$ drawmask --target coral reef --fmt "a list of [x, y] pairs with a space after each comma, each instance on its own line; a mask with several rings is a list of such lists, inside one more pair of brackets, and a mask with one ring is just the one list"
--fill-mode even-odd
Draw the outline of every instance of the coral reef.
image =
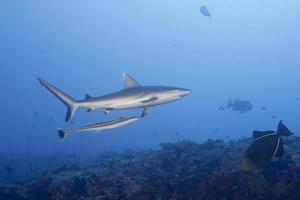
[[64, 167], [40, 176], [24, 183], [12, 185], [0, 184], [0, 200], [22, 199], [43, 200], [70, 200], [131, 199], [203, 199], [207, 200], [214, 199], [226, 200], [237, 199], [290, 199], [299, 199], [300, 183], [300, 138], [295, 136], [285, 139], [285, 154], [283, 158], [272, 160], [264, 169], [252, 172], [245, 172], [240, 169], [240, 163], [243, 153], [252, 139], [242, 139], [225, 143], [220, 140], [209, 140], [203, 144], [187, 141], [181, 141], [177, 143], [170, 143], [162, 144], [160, 150], [152, 151], [142, 154], [113, 159], [97, 165], [82, 167]]

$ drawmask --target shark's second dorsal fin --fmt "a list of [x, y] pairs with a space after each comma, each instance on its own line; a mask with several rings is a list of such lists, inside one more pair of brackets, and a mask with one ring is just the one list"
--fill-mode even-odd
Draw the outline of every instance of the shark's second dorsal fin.
[[126, 89], [140, 86], [140, 84], [133, 78], [128, 74], [124, 73], [123, 73], [124, 89]]
[[93, 97], [92, 96], [88, 94], [85, 94], [85, 99], [89, 99]]
[[266, 135], [273, 134], [276, 132], [274, 131], [253, 131], [253, 139], [257, 139], [258, 138]]

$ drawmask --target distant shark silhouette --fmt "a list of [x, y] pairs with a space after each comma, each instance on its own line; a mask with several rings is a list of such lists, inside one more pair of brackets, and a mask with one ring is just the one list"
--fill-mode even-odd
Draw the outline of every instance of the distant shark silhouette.
[[65, 120], [68, 121], [72, 118], [78, 108], [81, 107], [85, 108], [89, 111], [97, 109], [101, 109], [107, 114], [113, 110], [126, 109], [139, 108], [143, 108], [142, 117], [146, 115], [155, 106], [164, 104], [172, 102], [181, 98], [191, 93], [191, 90], [176, 87], [160, 86], [142, 86], [128, 74], [123, 73], [124, 86], [123, 90], [102, 96], [98, 97], [92, 97], [86, 93], [86, 98], [83, 100], [75, 100], [71, 97], [42, 79], [38, 78], [39, 82], [44, 86], [68, 107], [67, 114]]

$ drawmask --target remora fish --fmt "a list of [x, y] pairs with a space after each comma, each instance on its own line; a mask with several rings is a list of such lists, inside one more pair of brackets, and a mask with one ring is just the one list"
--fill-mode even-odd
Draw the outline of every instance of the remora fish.
[[253, 131], [253, 138], [254, 140], [245, 152], [244, 159], [242, 160], [241, 167], [244, 170], [254, 170], [262, 168], [273, 158], [271, 157], [282, 157], [284, 152], [283, 140], [282, 137], [284, 136], [288, 136], [292, 135], [292, 134], [284, 124], [280, 120], [277, 131]]
[[38, 77], [39, 82], [44, 86], [67, 106], [68, 110], [65, 120], [69, 121], [79, 107], [85, 108], [89, 111], [96, 109], [101, 109], [107, 114], [114, 110], [121, 109], [144, 108], [143, 114], [142, 116], [146, 115], [152, 108], [158, 105], [169, 103], [179, 99], [191, 93], [191, 90], [176, 87], [160, 86], [142, 86], [137, 83], [134, 79], [127, 74], [124, 73], [123, 76], [124, 84], [124, 88], [123, 90], [106, 95], [98, 97], [92, 97], [88, 94], [84, 100], [75, 100], [71, 97], [45, 81]]
[[121, 117], [121, 118], [114, 120], [105, 122], [97, 123], [81, 127], [77, 128], [69, 129], [65, 130], [61, 129], [58, 129], [58, 136], [62, 139], [67, 135], [72, 133], [75, 132], [83, 132], [85, 131], [98, 132], [111, 129], [122, 127], [129, 124], [141, 119], [141, 117]]

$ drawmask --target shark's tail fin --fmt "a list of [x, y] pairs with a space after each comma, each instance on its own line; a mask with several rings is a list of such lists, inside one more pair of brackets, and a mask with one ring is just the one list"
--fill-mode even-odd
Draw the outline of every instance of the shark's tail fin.
[[53, 94], [66, 105], [68, 109], [67, 112], [66, 116], [65, 121], [69, 121], [72, 118], [76, 111], [79, 106], [79, 103], [71, 97], [50, 84], [44, 80], [43, 80], [40, 78], [38, 78], [38, 80], [42, 86], [44, 86]]
[[278, 125], [277, 132], [278, 135], [279, 133], [279, 136], [289, 136], [293, 134], [282, 122], [281, 120]]
[[63, 129], [58, 129], [58, 135], [61, 140], [64, 139], [67, 134]]

